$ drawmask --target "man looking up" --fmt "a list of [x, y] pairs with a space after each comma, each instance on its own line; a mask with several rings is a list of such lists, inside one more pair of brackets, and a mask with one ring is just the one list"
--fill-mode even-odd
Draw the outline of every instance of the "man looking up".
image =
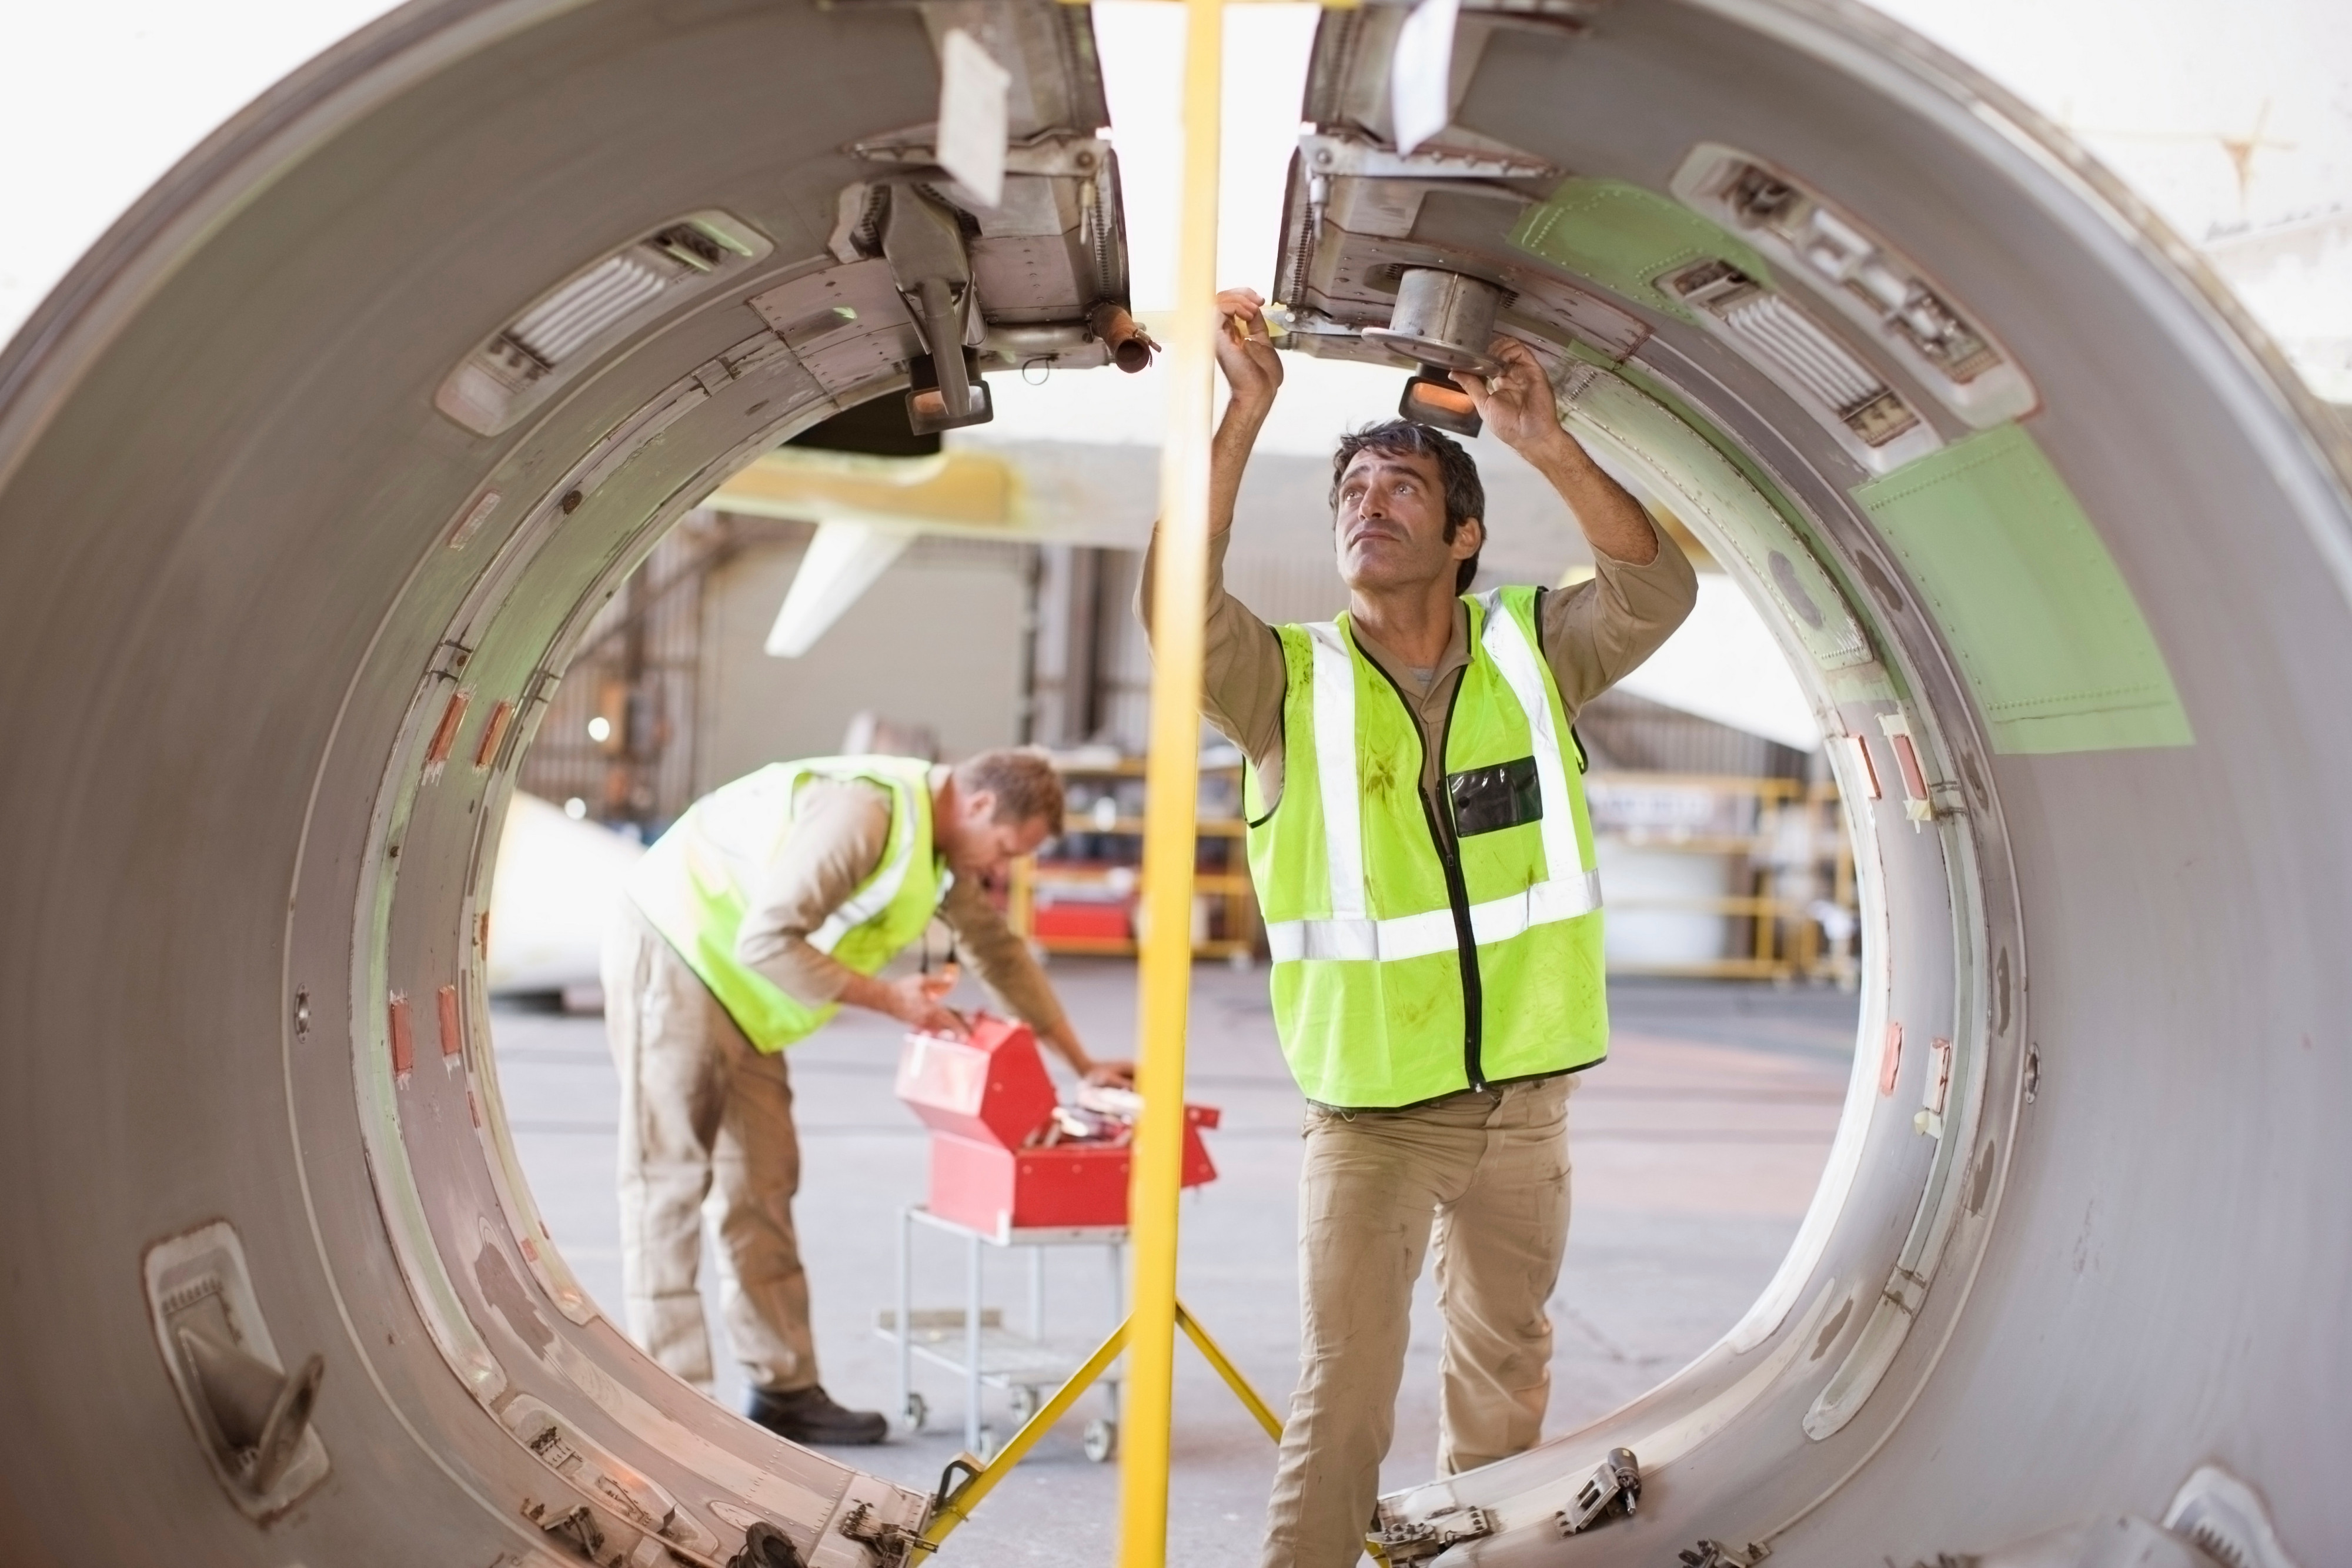
[[608, 1034], [623, 1088], [619, 1170], [625, 1312], [631, 1336], [676, 1375], [708, 1389], [714, 1374], [697, 1277], [702, 1201], [717, 1178], [719, 1239], [731, 1264], [723, 1312], [729, 1337], [751, 1386], [748, 1416], [787, 1438], [806, 1443], [871, 1444], [887, 1435], [882, 1414], [842, 1408], [819, 1385], [805, 1280], [791, 1212], [800, 1165], [783, 1048], [814, 1033], [845, 1004], [884, 1013], [917, 1030], [961, 1034], [962, 1019], [944, 1004], [953, 973], [877, 977], [885, 964], [921, 936], [935, 915], [948, 923], [990, 987], [1088, 1082], [1128, 1082], [1128, 1064], [1090, 1060], [1026, 946], [1005, 927], [983, 885], [1061, 828], [1063, 785], [1042, 752], [1008, 748], [981, 753], [950, 768], [898, 757], [845, 757], [773, 765], [721, 788], [692, 807], [637, 863], [602, 958]]
[[1564, 1252], [1570, 1203], [1565, 1109], [1576, 1071], [1601, 1061], [1607, 1046], [1599, 889], [1572, 724], [1579, 708], [1654, 652], [1696, 601], [1688, 561], [1563, 427], [1548, 378], [1524, 344], [1496, 340], [1497, 377], [1456, 376], [1492, 432], [1551, 482], [1592, 546], [1595, 578], [1572, 588], [1469, 590], [1487, 532], [1482, 487], [1471, 457], [1443, 434], [1397, 421], [1342, 437], [1334, 462], [1332, 543], [1349, 607], [1335, 622], [1270, 628], [1223, 589], [1222, 569], [1244, 467], [1284, 378], [1255, 293], [1226, 290], [1217, 354], [1233, 395], [1213, 444], [1203, 712], [1245, 755], [1250, 863], [1267, 926], [1275, 1018], [1286, 1057], [1308, 1102], [1300, 1198], [1302, 1373], [1282, 1439], [1264, 1558], [1265, 1568], [1349, 1568], [1360, 1555], [1393, 1426], [1412, 1290], [1433, 1232], [1444, 1320], [1439, 1469], [1451, 1475], [1522, 1451], [1537, 1442], [1548, 1397], [1551, 1333], [1546, 1309]]

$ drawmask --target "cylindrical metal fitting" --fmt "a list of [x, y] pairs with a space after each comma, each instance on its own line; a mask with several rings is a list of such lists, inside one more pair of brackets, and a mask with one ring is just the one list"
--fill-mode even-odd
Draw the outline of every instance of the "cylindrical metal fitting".
[[1362, 336], [1419, 363], [1492, 376], [1500, 365], [1486, 352], [1503, 293], [1496, 285], [1462, 274], [1433, 268], [1413, 268], [1403, 271], [1389, 327], [1365, 329]]
[[1157, 344], [1124, 308], [1108, 300], [1097, 303], [1090, 314], [1090, 329], [1105, 343], [1114, 363], [1124, 372], [1134, 373], [1149, 367]]

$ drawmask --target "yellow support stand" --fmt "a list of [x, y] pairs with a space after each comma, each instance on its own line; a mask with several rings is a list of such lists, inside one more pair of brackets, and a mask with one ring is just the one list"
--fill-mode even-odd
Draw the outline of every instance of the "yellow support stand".
[[1126, 1408], [1122, 1436], [1120, 1568], [1163, 1568], [1166, 1549], [1174, 1340], [1180, 1314], [1175, 1291], [1196, 818], [1213, 364], [1223, 0], [1185, 0], [1184, 137], [1175, 318], [1170, 336], [1169, 433], [1163, 456], [1154, 601], [1154, 661], [1142, 883], [1145, 925], [1139, 957], [1139, 1089], [1144, 1108], [1136, 1134], [1129, 1218], [1134, 1262]]
[[[1081, 1395], [1106, 1372], [1128, 1343], [1134, 1320], [1132, 1316], [1115, 1330], [993, 1458], [975, 1469], [961, 1459], [952, 1462], [943, 1479], [938, 1505], [920, 1537], [927, 1550], [936, 1550], [1071, 1406]], [[1271, 1438], [1279, 1443], [1283, 1423], [1180, 1301], [1174, 1304], [1174, 1320]], [[961, 1481], [950, 1482], [959, 1468], [966, 1471]]]

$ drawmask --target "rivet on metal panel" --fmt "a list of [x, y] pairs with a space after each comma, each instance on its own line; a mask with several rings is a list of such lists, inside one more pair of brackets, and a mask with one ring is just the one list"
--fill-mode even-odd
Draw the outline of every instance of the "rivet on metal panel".
[[390, 1050], [396, 1083], [405, 1086], [413, 1068], [414, 1050], [409, 1000], [404, 992], [392, 992], [388, 1003], [388, 1028]]
[[439, 987], [436, 1000], [441, 1049], [446, 1064], [453, 1063], [462, 1056], [463, 1046], [460, 1026], [457, 988], [451, 984]]
[[424, 769], [424, 782], [428, 784], [436, 780], [454, 748], [471, 695], [470, 688], [460, 687], [451, 693], [427, 749]]
[[310, 996], [307, 988], [297, 988], [293, 1018], [294, 1031], [298, 1040], [307, 1038], [310, 1025]]
[[496, 759], [515, 711], [516, 705], [511, 699], [500, 699], [495, 705], [486, 724], [474, 757], [474, 767], [478, 771], [488, 769]]
[[1896, 1084], [1900, 1070], [1903, 1037], [1903, 1026], [1898, 1020], [1888, 1023], [1884, 1044], [1878, 1085], [1881, 1096], [1892, 1095]]

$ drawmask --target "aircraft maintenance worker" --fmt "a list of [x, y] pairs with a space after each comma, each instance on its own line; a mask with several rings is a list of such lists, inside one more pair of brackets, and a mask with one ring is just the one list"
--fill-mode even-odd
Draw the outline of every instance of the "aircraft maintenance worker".
[[988, 984], [1086, 1082], [1126, 1083], [1129, 1067], [1089, 1058], [1035, 961], [989, 902], [982, 884], [1061, 829], [1062, 783], [1041, 751], [986, 750], [948, 768], [893, 756], [842, 757], [773, 765], [713, 791], [682, 816], [635, 867], [602, 960], [608, 1035], [623, 1088], [619, 1179], [625, 1311], [630, 1334], [670, 1372], [708, 1390], [714, 1375], [698, 1278], [702, 1205], [715, 1177], [719, 1194], [719, 1234], [731, 1266], [722, 1315], [750, 1385], [749, 1417], [786, 1437], [803, 1443], [864, 1444], [883, 1440], [886, 1416], [838, 1406], [819, 1385], [805, 1279], [791, 1211], [801, 1164], [783, 1049], [814, 1032], [845, 1004], [884, 1013], [917, 1030], [960, 1034], [963, 1020], [944, 1003], [953, 973], [879, 979], [877, 971], [942, 917]]
[[1350, 607], [1332, 623], [1269, 627], [1223, 589], [1223, 563], [1244, 465], [1284, 376], [1255, 293], [1221, 293], [1220, 366], [1233, 393], [1213, 444], [1203, 712], [1245, 755], [1248, 852], [1271, 948], [1273, 1010], [1285, 1055], [1307, 1100], [1300, 1197], [1302, 1372], [1281, 1442], [1263, 1562], [1269, 1568], [1347, 1568], [1360, 1557], [1394, 1424], [1413, 1286], [1433, 1229], [1444, 1338], [1438, 1466], [1449, 1475], [1523, 1451], [1537, 1443], [1548, 1398], [1552, 1336], [1547, 1308], [1564, 1254], [1570, 1204], [1566, 1110], [1576, 1071], [1601, 1061], [1607, 1049], [1600, 898], [1573, 723], [1578, 709], [1657, 649], [1696, 602], [1688, 560], [1563, 427], [1544, 370], [1522, 343], [1496, 340], [1497, 377], [1457, 376], [1492, 432], [1550, 480], [1592, 546], [1596, 576], [1571, 588], [1469, 591], [1486, 535], [1483, 490], [1471, 457], [1444, 434], [1399, 420], [1341, 437], [1334, 461], [1333, 544]]

